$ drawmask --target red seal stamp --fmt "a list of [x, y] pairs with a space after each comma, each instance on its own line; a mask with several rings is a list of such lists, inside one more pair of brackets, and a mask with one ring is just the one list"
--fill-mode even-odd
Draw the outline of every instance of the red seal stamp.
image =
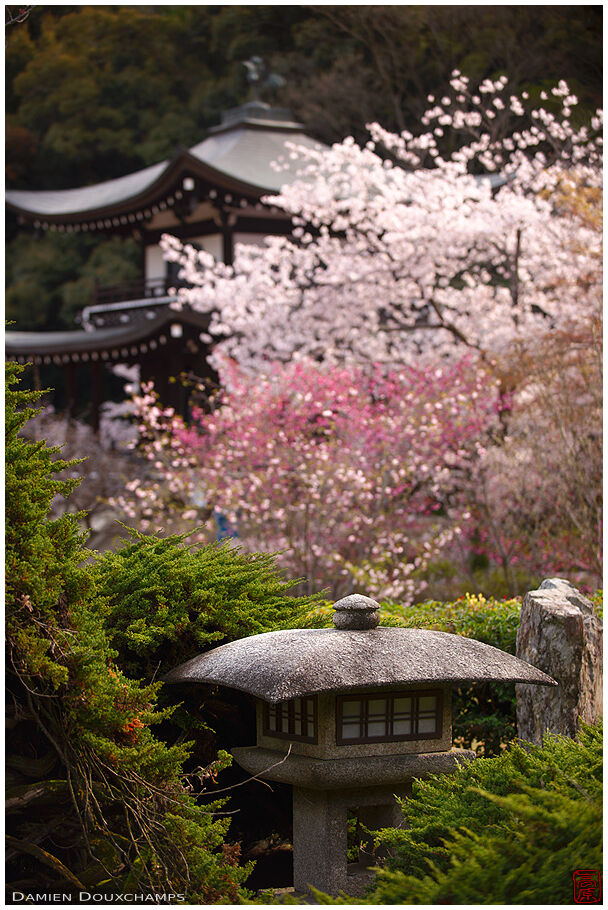
[[573, 872], [573, 895], [574, 903], [581, 904], [600, 904], [602, 899], [601, 890], [601, 875], [598, 870], [590, 869], [578, 869]]

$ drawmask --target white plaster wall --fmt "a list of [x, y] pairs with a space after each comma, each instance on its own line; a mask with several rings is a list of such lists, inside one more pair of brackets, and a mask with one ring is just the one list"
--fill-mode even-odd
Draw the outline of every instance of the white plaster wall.
[[223, 261], [223, 237], [219, 234], [214, 234], [201, 237], [192, 238], [192, 242], [196, 243], [203, 249], [211, 254], [218, 261]]
[[[166, 263], [163, 258], [161, 248], [157, 245], [147, 246], [145, 254], [146, 260], [146, 279], [164, 278], [166, 274]], [[189, 238], [184, 242], [196, 244], [209, 253], [218, 261], [223, 261], [223, 239], [220, 233]], [[252, 245], [261, 246], [267, 234], [234, 233], [234, 243], [246, 243]]]
[[250, 233], [236, 232], [234, 234], [234, 244], [240, 243], [244, 243], [249, 245], [262, 246], [266, 237], [270, 235], [261, 233], [257, 234]]
[[166, 263], [163, 257], [161, 249], [158, 245], [154, 245], [146, 247], [145, 254], [145, 275], [146, 279], [155, 279], [164, 278], [166, 273]]

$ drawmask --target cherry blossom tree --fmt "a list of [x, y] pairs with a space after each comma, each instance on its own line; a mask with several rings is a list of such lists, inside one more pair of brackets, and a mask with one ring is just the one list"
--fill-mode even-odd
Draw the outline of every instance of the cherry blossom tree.
[[[602, 327], [599, 311], [595, 316], [534, 337], [532, 344], [526, 339], [519, 340], [493, 365], [503, 394], [502, 424], [505, 433], [484, 452], [476, 464], [477, 482], [472, 485], [475, 503], [473, 507], [476, 546], [495, 565], [500, 567], [509, 591], [523, 590], [529, 579], [561, 574], [593, 590], [602, 580]], [[602, 188], [562, 184], [554, 195], [563, 215], [599, 234], [602, 226]], [[589, 251], [580, 283], [597, 288], [601, 287], [602, 257]]]
[[182, 276], [191, 286], [178, 292], [180, 303], [212, 314], [209, 340], [219, 341], [216, 350], [235, 358], [242, 367], [258, 372], [268, 363], [309, 357], [329, 363], [353, 362], [396, 365], [439, 356], [459, 357], [468, 349], [488, 360], [513, 342], [587, 320], [598, 311], [601, 285], [594, 264], [601, 255], [601, 232], [561, 208], [559, 200], [568, 189], [601, 190], [601, 113], [588, 124], [574, 126], [573, 114], [577, 101], [563, 81], [534, 108], [525, 94], [510, 95], [506, 78], [486, 81], [472, 92], [466, 78], [456, 71], [444, 98], [433, 99], [417, 133], [389, 134], [377, 124], [370, 124], [370, 141], [362, 148], [349, 138], [327, 150], [292, 149], [289, 156], [301, 160], [300, 178], [268, 200], [291, 214], [294, 224], [293, 239], [268, 237], [263, 247], [240, 246], [233, 267], [216, 263], [210, 255], [165, 235], [163, 242], [165, 257], [182, 265]]
[[472, 520], [468, 524], [469, 545], [502, 571], [508, 591], [520, 592], [530, 579], [559, 574], [593, 591], [602, 580], [602, 375], [600, 326], [593, 324], [576, 332], [556, 333], [542, 339], [533, 352], [520, 350], [516, 359], [511, 361], [511, 372], [517, 375], [508, 382], [514, 386], [506, 434], [484, 449], [476, 463], [471, 502]]
[[180, 264], [189, 287], [179, 291], [179, 303], [211, 314], [208, 339], [226, 393], [217, 410], [185, 427], [146, 390], [138, 401], [143, 450], [158, 478], [150, 485], [132, 482], [121, 502], [129, 519], [142, 518], [146, 527], [201, 524], [200, 535], [236, 533], [245, 547], [283, 551], [284, 564], [315, 588], [328, 584], [336, 595], [356, 581], [377, 596], [408, 600], [420, 595], [436, 558], [458, 559], [461, 579], [475, 550], [501, 569], [512, 593], [518, 566], [531, 578], [546, 571], [578, 572], [589, 579], [598, 577], [600, 517], [597, 369], [587, 369], [596, 341], [581, 351], [580, 338], [597, 335], [601, 292], [601, 113], [588, 124], [575, 123], [576, 100], [563, 81], [535, 105], [510, 93], [505, 79], [487, 80], [473, 92], [464, 76], [455, 72], [448, 92], [431, 104], [416, 133], [390, 134], [374, 123], [365, 148], [348, 139], [328, 150], [290, 150], [302, 163], [300, 178], [269, 200], [291, 214], [294, 226], [292, 239], [269, 237], [262, 247], [241, 246], [231, 267], [168, 236], [162, 241], [167, 258]]
[[142, 529], [172, 531], [198, 527], [198, 540], [237, 534], [237, 543], [251, 550], [281, 551], [280, 560], [293, 577], [305, 577], [312, 592], [328, 586], [335, 597], [351, 589], [354, 581], [384, 597], [411, 599], [425, 589], [425, 569], [460, 535], [469, 518], [470, 482], [481, 443], [487, 442], [495, 417], [495, 384], [465, 360], [430, 371], [411, 367], [391, 372], [299, 363], [276, 367], [253, 387], [248, 376], [233, 368], [229, 393], [214, 413], [197, 413], [188, 427], [170, 410], [161, 408], [149, 387], [136, 399], [143, 447], [157, 479], [151, 485], [132, 480], [117, 503]]

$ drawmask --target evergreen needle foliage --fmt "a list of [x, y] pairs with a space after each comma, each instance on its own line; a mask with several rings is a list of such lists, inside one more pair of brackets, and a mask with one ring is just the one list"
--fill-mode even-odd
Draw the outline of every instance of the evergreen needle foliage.
[[[582, 725], [578, 740], [547, 734], [542, 747], [512, 743], [503, 755], [462, 765], [455, 775], [439, 775], [414, 783], [412, 798], [401, 801], [403, 820], [401, 827], [379, 831], [375, 842], [390, 853], [386, 866], [378, 871], [375, 888], [358, 903], [387, 905], [448, 904], [552, 905], [573, 903], [573, 870], [602, 868], [602, 724], [592, 726]], [[335, 898], [316, 892], [319, 904], [353, 904], [353, 900], [345, 896]]]
[[[104, 625], [112, 606], [98, 585], [95, 571], [83, 562], [88, 556], [75, 516], [67, 514], [54, 522], [47, 518], [53, 496], [68, 495], [74, 484], [53, 479], [67, 465], [43, 442], [29, 443], [18, 432], [35, 411], [32, 406], [38, 395], [17, 388], [22, 367], [8, 363], [6, 402], [6, 593], [8, 692], [7, 724], [10, 731], [7, 782], [9, 848], [7, 872], [8, 889], [73, 892], [86, 888], [106, 892], [183, 893], [191, 903], [232, 903], [242, 896], [241, 884], [250, 867], [238, 868], [238, 849], [224, 843], [229, 821], [221, 816], [221, 802], [199, 804], [183, 774], [183, 765], [189, 754], [188, 744], [168, 745], [153, 734], [151, 727], [171, 715], [171, 709], [156, 708], [158, 684], [143, 684], [124, 673]], [[204, 773], [213, 776], [230, 762], [224, 753]], [[115, 584], [120, 588], [119, 567]]]
[[[106, 552], [95, 560], [91, 573], [106, 605], [104, 624], [111, 646], [117, 651], [117, 662], [130, 676], [149, 683], [198, 654], [221, 643], [277, 629], [297, 626], [300, 617], [318, 599], [293, 597], [287, 592], [295, 583], [286, 581], [272, 554], [246, 553], [226, 541], [203, 546], [186, 544], [187, 533], [161, 538], [130, 531], [131, 539], [115, 552]], [[254, 713], [250, 703], [231, 689], [185, 685], [163, 687], [159, 693], [159, 705], [174, 708], [162, 727], [163, 738], [170, 742], [188, 738], [198, 762], [211, 762], [222, 745], [233, 744], [236, 731], [246, 728]]]
[[384, 904], [572, 904], [572, 872], [578, 868], [602, 868], [602, 727], [597, 727], [583, 726], [578, 742], [562, 736], [547, 736], [542, 748], [512, 744], [503, 755], [470, 763], [452, 777], [438, 777], [415, 783], [413, 798], [402, 803], [403, 827], [382, 831], [378, 840], [393, 854], [386, 869], [381, 871], [370, 902]]
[[92, 574], [108, 606], [105, 622], [113, 646], [119, 653], [122, 666], [135, 676], [149, 678], [167, 671], [211, 646], [275, 629], [292, 627], [317, 598], [290, 597], [288, 592], [295, 582], [286, 581], [278, 569], [273, 554], [246, 553], [224, 541], [204, 546], [185, 546], [186, 534], [160, 538], [131, 531], [131, 540], [116, 552], [107, 552], [97, 558]]

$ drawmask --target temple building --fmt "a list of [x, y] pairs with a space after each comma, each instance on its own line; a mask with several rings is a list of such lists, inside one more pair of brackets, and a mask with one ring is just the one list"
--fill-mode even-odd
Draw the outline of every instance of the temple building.
[[90, 186], [57, 191], [8, 190], [6, 196], [7, 208], [15, 214], [20, 225], [38, 230], [132, 236], [142, 245], [142, 278], [135, 283], [97, 288], [90, 305], [83, 310], [80, 329], [58, 332], [6, 332], [6, 357], [38, 367], [51, 363], [62, 368], [67, 408], [73, 414], [76, 389], [85, 370], [91, 391], [90, 423], [98, 427], [100, 403], [104, 400], [105, 367], [117, 364], [139, 365], [142, 380], [153, 379], [164, 403], [186, 413], [188, 392], [179, 377], [186, 374], [212, 383], [217, 380], [207, 362], [208, 342], [204, 340], [209, 317], [186, 310], [175, 312], [170, 308], [177, 279], [175, 266], [164, 261], [158, 241], [165, 232], [194, 244], [228, 264], [232, 262], [236, 242], [259, 243], [268, 235], [290, 235], [291, 221], [285, 213], [261, 200], [295, 178], [298, 165], [290, 156], [289, 144], [308, 147], [321, 147], [287, 111], [256, 99], [223, 114], [221, 124], [211, 129], [206, 139], [189, 149], [179, 150], [171, 159], [122, 177]]

